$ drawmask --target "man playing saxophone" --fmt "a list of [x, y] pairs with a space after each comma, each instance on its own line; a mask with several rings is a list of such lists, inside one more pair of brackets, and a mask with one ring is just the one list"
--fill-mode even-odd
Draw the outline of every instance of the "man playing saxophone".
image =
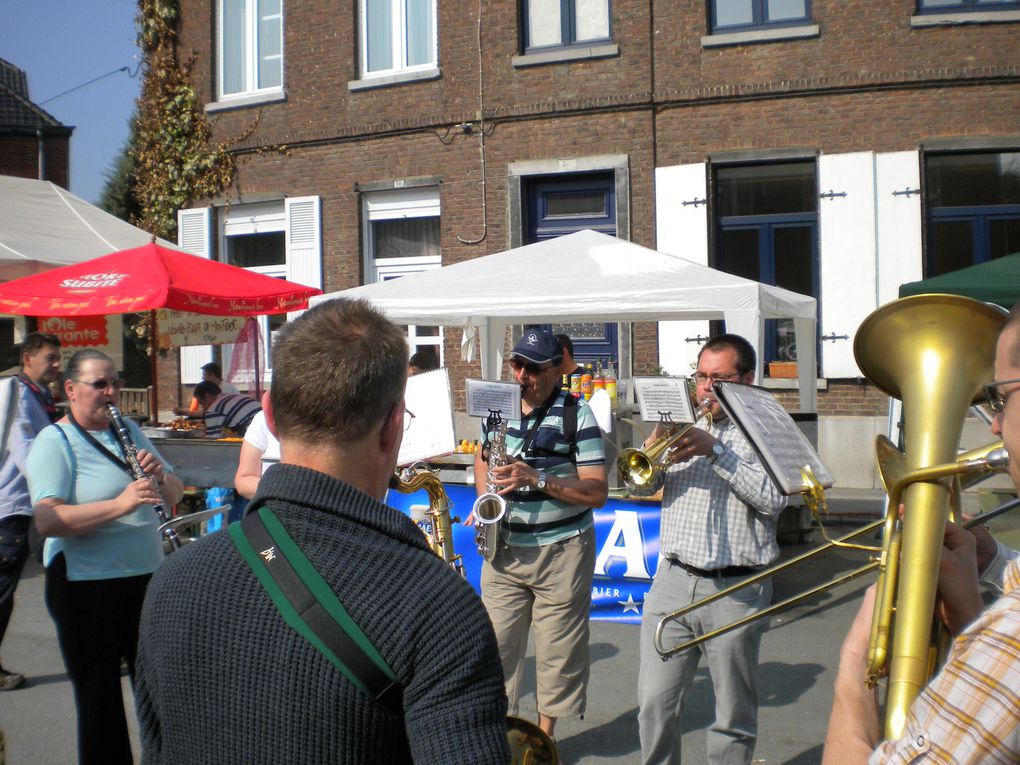
[[481, 452], [476, 456], [475, 478], [478, 495], [486, 493], [489, 481], [507, 501], [493, 558], [483, 565], [481, 581], [482, 598], [496, 631], [511, 714], [517, 714], [520, 680], [530, 625], [534, 625], [537, 666], [537, 698], [540, 728], [552, 736], [558, 717], [584, 714], [589, 670], [588, 648], [592, 582], [596, 555], [592, 508], [601, 507], [607, 499], [608, 489], [601, 432], [588, 405], [560, 391], [561, 348], [551, 333], [529, 327], [514, 347], [510, 364], [522, 389], [522, 418], [507, 417], [506, 465], [489, 471]]
[[[667, 457], [673, 463], [665, 479], [660, 530], [661, 561], [644, 604], [641, 633], [641, 660], [638, 687], [642, 763], [681, 763], [681, 714], [700, 656], [692, 650], [663, 663], [654, 647], [655, 628], [665, 615], [727, 587], [773, 562], [779, 555], [776, 534], [778, 517], [787, 500], [770, 478], [749, 443], [725, 415], [711, 390], [715, 380], [752, 384], [756, 366], [755, 350], [744, 338], [727, 333], [709, 340], [698, 354], [696, 400], [707, 403], [714, 422], [708, 429], [690, 428]], [[716, 698], [716, 718], [707, 734], [708, 763], [750, 763], [756, 741], [758, 700], [756, 675], [760, 642], [766, 626], [759, 621], [722, 636], [698, 648], [707, 658]], [[672, 645], [684, 642], [769, 606], [772, 597], [771, 581], [766, 581], [719, 600], [669, 624], [662, 642]], [[660, 435], [658, 426], [646, 444]]]

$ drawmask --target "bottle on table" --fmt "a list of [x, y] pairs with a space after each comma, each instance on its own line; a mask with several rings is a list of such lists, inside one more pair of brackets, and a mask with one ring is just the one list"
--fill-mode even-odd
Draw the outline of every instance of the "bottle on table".
[[598, 390], [606, 388], [606, 382], [601, 357], [599, 357], [594, 375], [592, 381], [592, 387], [593, 393]]
[[581, 376], [581, 392], [583, 397], [586, 401], [590, 399], [593, 391], [592, 386], [593, 375], [591, 363], [590, 362], [584, 366], [584, 371]]
[[618, 404], [618, 381], [613, 366], [612, 360], [609, 360], [607, 370], [605, 374], [605, 387], [606, 391], [609, 396], [611, 404], [611, 409], [614, 414], [617, 412]]

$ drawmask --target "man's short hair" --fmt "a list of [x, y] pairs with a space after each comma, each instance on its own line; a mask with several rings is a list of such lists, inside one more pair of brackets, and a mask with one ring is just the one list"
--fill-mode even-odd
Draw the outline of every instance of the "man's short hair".
[[422, 371], [430, 371], [438, 368], [438, 363], [434, 355], [431, 351], [422, 350], [415, 353], [411, 356], [408, 362], [408, 366], [413, 366]]
[[727, 349], [732, 349], [737, 355], [737, 372], [742, 375], [756, 371], [756, 352], [750, 343], [741, 336], [729, 333], [725, 333], [714, 337], [707, 341], [698, 353], [698, 362], [705, 351], [717, 352]]
[[571, 338], [566, 334], [558, 334], [554, 336], [559, 341], [561, 348], [567, 352], [573, 359], [574, 351], [574, 347]]
[[193, 397], [201, 401], [204, 397], [209, 396], [218, 397], [222, 391], [220, 387], [211, 381], [202, 381], [196, 385], [193, 391]]
[[[1020, 326], [1020, 303], [1016, 303], [1012, 308], [1006, 318], [1000, 330], [1000, 335], [1010, 328], [1016, 326]], [[1020, 366], [1020, 334], [1018, 334], [1017, 339], [1010, 351], [1009, 360], [1011, 366]]]
[[223, 375], [221, 366], [215, 362], [208, 362], [201, 367], [202, 371], [207, 371], [211, 373], [221, 380], [223, 379]]
[[310, 444], [349, 443], [359, 441], [382, 422], [403, 397], [407, 379], [407, 345], [405, 333], [366, 301], [340, 298], [321, 303], [285, 325], [275, 340], [272, 353], [273, 381], [270, 394], [276, 430], [281, 440], [289, 439]]
[[60, 349], [61, 345], [59, 338], [55, 334], [40, 332], [31, 332], [25, 338], [21, 345], [21, 355], [25, 354], [34, 355], [45, 347], [50, 346]]

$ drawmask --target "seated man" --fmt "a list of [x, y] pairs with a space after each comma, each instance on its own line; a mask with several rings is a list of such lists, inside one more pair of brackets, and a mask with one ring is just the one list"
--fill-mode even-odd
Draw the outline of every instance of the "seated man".
[[224, 429], [229, 429], [233, 434], [243, 437], [248, 426], [257, 413], [262, 410], [261, 404], [255, 399], [244, 394], [222, 392], [216, 384], [209, 382], [203, 382], [196, 385], [193, 395], [202, 407], [207, 436], [217, 438], [225, 436]]

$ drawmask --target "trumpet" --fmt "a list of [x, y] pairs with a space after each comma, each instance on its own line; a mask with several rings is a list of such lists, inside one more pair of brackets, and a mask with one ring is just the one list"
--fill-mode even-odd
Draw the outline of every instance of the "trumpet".
[[642, 497], [651, 496], [660, 490], [664, 484], [667, 467], [666, 456], [674, 445], [703, 419], [705, 427], [712, 427], [711, 399], [704, 399], [694, 413], [694, 421], [677, 431], [662, 435], [646, 449], [630, 448], [623, 450], [617, 460], [617, 466], [628, 489], [632, 495]]

